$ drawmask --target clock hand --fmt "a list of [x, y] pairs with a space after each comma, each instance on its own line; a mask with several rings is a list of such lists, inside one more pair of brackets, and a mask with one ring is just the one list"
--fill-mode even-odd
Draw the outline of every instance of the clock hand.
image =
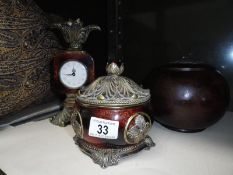
[[63, 75], [71, 76], [75, 76], [76, 74], [74, 72], [70, 74], [65, 74]]
[[69, 74], [63, 74], [69, 76], [73, 76], [73, 73]]
[[76, 71], [76, 70], [73, 66], [72, 73], [75, 73]]
[[76, 74], [75, 75], [76, 70], [73, 66], [72, 73], [72, 75], [75, 76]]

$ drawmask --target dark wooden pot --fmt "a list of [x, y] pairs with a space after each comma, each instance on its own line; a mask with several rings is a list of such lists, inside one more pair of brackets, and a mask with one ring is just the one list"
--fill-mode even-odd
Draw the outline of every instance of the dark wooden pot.
[[155, 69], [151, 74], [149, 78], [148, 85], [151, 90], [152, 100], [152, 106], [155, 120], [168, 128], [178, 131], [185, 132], [198, 132], [214, 124], [223, 116], [229, 101], [229, 90], [227, 82], [221, 74], [212, 67], [206, 64], [178, 63], [173, 63]]

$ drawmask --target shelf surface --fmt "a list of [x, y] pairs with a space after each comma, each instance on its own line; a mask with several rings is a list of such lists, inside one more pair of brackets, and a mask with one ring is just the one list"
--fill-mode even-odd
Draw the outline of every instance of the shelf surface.
[[139, 175], [143, 174], [150, 175], [154, 174], [159, 175], [217, 175], [221, 174], [228, 175], [233, 175], [233, 112], [227, 112], [223, 118], [215, 125], [199, 133], [181, 133], [169, 130], [154, 122], [150, 135], [157, 145], [148, 151], [144, 151], [120, 161], [119, 165], [110, 167], [103, 169], [98, 165], [93, 163], [91, 159], [82, 153], [74, 143], [73, 139], [74, 133], [71, 126], [65, 128], [61, 128], [53, 125], [46, 119], [41, 121], [31, 122], [14, 127], [9, 127], [0, 129], [0, 167], [6, 174], [13, 175], [69, 175], [76, 174], [89, 175], [93, 173], [96, 175], [110, 175], [126, 175], [130, 174]]

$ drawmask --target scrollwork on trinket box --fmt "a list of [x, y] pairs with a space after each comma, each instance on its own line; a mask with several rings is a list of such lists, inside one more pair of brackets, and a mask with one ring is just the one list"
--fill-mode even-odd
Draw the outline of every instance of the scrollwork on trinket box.
[[87, 155], [92, 158], [93, 162], [100, 165], [103, 168], [107, 168], [108, 166], [117, 165], [121, 159], [132, 154], [134, 154], [144, 149], [147, 150], [148, 150], [152, 147], [156, 145], [155, 144], [152, 139], [148, 136], [146, 136], [143, 140], [138, 143], [138, 144], [121, 147], [119, 146], [117, 147], [114, 145], [108, 147], [113, 147], [111, 148], [101, 148], [98, 146], [93, 145], [78, 137], [74, 137], [74, 140], [76, 144], [80, 147], [81, 151], [85, 153]]
[[[148, 133], [148, 132], [151, 127], [152, 126], [150, 117], [145, 113], [141, 112], [138, 112], [129, 118], [127, 123], [125, 127], [124, 134], [124, 138], [126, 142], [130, 144], [134, 144], [138, 143], [145, 138]], [[132, 124], [133, 123], [135, 124]]]
[[83, 131], [84, 133], [83, 128], [83, 123], [82, 118], [77, 108], [75, 108], [72, 113], [71, 116], [71, 124], [76, 135], [76, 137], [81, 138], [83, 138]]
[[110, 104], [111, 106], [115, 105], [116, 106], [122, 106], [134, 104], [140, 104], [145, 102], [149, 100], [150, 96], [149, 90], [145, 89], [143, 89], [139, 86], [133, 81], [126, 77], [119, 76], [123, 71], [124, 69], [122, 64], [119, 68], [116, 63], [110, 63], [106, 68], [108, 75], [108, 76], [98, 78], [98, 79], [85, 89], [85, 91], [81, 90], [80, 89], [79, 101], [80, 101], [89, 105], [98, 105], [107, 106]]

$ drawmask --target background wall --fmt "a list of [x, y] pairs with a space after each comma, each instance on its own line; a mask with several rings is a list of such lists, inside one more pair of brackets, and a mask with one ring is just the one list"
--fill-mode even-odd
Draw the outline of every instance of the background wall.
[[[125, 58], [124, 60], [126, 69], [125, 74], [139, 83], [142, 83], [153, 68], [160, 65], [180, 58], [184, 56], [190, 55], [196, 59], [202, 60], [214, 66], [221, 71], [228, 81], [231, 87], [233, 93], [233, 9], [233, 0], [146, 0], [142, 1], [124, 0], [125, 11], [124, 28], [124, 37], [125, 39], [123, 47]], [[85, 24], [95, 24], [100, 25], [103, 31], [91, 34], [85, 48], [95, 59], [97, 71], [97, 75], [104, 75], [107, 58], [107, 0], [96, 1], [90, 0], [43, 1], [44, 0], [36, 0], [39, 6], [46, 11], [60, 15], [67, 18], [74, 18], [79, 17], [83, 20]], [[233, 109], [232, 103], [231, 108]]]
[[[144, 6], [138, 3], [133, 6], [129, 6], [134, 1], [127, 1], [130, 9], [127, 16], [126, 31], [125, 35], [127, 43], [125, 46], [125, 53], [128, 75], [142, 83], [153, 68], [162, 64], [179, 59], [183, 56], [191, 55], [194, 58], [205, 62], [217, 68], [224, 75], [231, 87], [231, 92], [233, 92], [233, 19], [233, 1], [229, 0], [220, 0], [184, 1], [180, 0], [172, 1], [167, 0], [163, 1], [145, 1]], [[233, 109], [232, 101], [229, 109]]]

